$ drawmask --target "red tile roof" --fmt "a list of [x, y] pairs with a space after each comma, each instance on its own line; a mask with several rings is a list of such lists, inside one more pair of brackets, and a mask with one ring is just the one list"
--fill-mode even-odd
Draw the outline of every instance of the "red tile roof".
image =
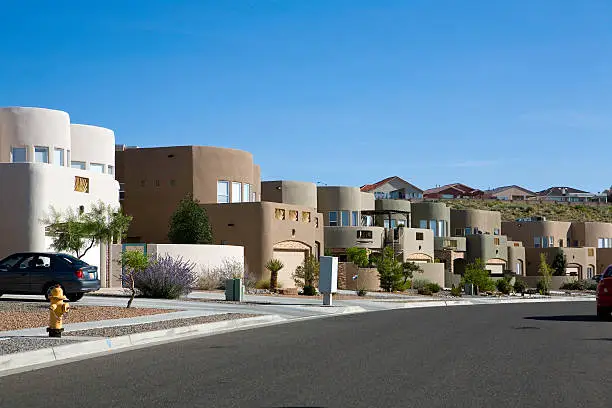
[[392, 176], [384, 179], [373, 184], [367, 184], [360, 187], [361, 191], [364, 192], [369, 192], [395, 179], [396, 179], [401, 182], [407, 184], [411, 186], [415, 189], [421, 191], [423, 191], [422, 190], [410, 183], [397, 176]]

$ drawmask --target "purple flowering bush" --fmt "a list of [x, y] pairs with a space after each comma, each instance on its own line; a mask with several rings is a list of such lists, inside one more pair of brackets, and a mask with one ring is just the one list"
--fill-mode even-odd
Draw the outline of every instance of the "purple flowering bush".
[[185, 260], [181, 257], [174, 258], [168, 255], [152, 258], [149, 266], [141, 272], [137, 273], [134, 278], [136, 287], [144, 297], [156, 298], [175, 299], [190, 292], [195, 285], [197, 280], [197, 274], [195, 271], [195, 264]]

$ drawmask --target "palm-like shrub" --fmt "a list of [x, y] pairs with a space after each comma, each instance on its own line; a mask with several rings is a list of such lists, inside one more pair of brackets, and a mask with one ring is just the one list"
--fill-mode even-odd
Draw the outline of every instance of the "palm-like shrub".
[[265, 268], [270, 272], [270, 289], [274, 291], [277, 287], [278, 277], [278, 273], [284, 266], [283, 262], [278, 259], [271, 259], [265, 264]]

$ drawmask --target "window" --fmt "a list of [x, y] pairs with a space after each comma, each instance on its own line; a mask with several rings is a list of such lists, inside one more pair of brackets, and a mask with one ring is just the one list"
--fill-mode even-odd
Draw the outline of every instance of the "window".
[[357, 233], [357, 239], [371, 239], [373, 238], [373, 234], [372, 231], [364, 230], [358, 230]]
[[341, 225], [344, 226], [350, 226], [349, 213], [349, 211], [341, 211]]
[[383, 223], [383, 227], [387, 229], [390, 228], [390, 223], [388, 219], [384, 219]]
[[494, 228], [494, 235], [500, 235], [500, 229], [498, 228]]
[[35, 162], [38, 163], [49, 163], [49, 148], [47, 147], [35, 147]]
[[333, 212], [329, 212], [329, 226], [338, 226], [338, 213], [335, 211], [331, 211]]
[[500, 238], [494, 238], [494, 245], [500, 245]]
[[438, 237], [443, 237], [447, 235], [445, 229], [445, 223], [443, 220], [439, 220], [438, 223]]
[[549, 242], [549, 247], [554, 247], [554, 238], [555, 237], [551, 236], [549, 238], [548, 236]]
[[473, 229], [473, 233], [475, 234], [479, 234], [480, 231], [478, 227], [474, 227]]
[[359, 213], [356, 211], [352, 211], [351, 216], [352, 214], [352, 226], [359, 226], [358, 219], [359, 221]]
[[217, 202], [220, 203], [229, 203], [229, 182], [227, 181], [218, 181], [217, 192]]
[[4, 260], [0, 265], [0, 270], [7, 271], [11, 269], [22, 259], [23, 255], [12, 255]]
[[424, 239], [424, 233], [422, 232], [416, 232], [416, 240], [421, 241], [425, 240]]
[[302, 222], [305, 223], [310, 223], [311, 221], [311, 213], [309, 212], [304, 212], [306, 211], [302, 212]]
[[427, 229], [427, 220], [420, 220], [419, 224], [419, 228], [423, 229]]
[[253, 192], [251, 194], [251, 202], [256, 202], [256, 194], [257, 193]]
[[299, 217], [299, 212], [296, 210], [289, 210], [289, 219], [293, 221], [298, 221]]
[[285, 211], [284, 209], [276, 208], [275, 211], [275, 218], [279, 220], [285, 220]]
[[90, 163], [89, 170], [89, 171], [94, 173], [103, 174], [104, 172], [104, 164], [94, 163]]
[[79, 161], [71, 161], [71, 168], [80, 169], [80, 170], [84, 170], [86, 169], [86, 165], [85, 162]]
[[243, 189], [242, 198], [244, 202], [248, 202], [249, 201], [251, 197], [250, 190], [250, 184], [246, 183], [243, 183], [242, 187]]
[[562, 249], [563, 245], [564, 242], [561, 238], [558, 243], [559, 243], [559, 247], [561, 247]]
[[64, 149], [59, 148], [55, 148], [54, 151], [54, 163], [52, 164], [59, 166], [65, 166], [64, 155]]
[[241, 192], [242, 194], [242, 188], [241, 183], [237, 182], [232, 182], [231, 202], [234, 203], [238, 203], [242, 201]]
[[466, 227], [465, 229], [465, 233], [466, 237], [467, 235], [471, 235], [471, 229], [470, 227]]
[[522, 263], [521, 261], [517, 261], [516, 264], [516, 273], [517, 275], [521, 275], [523, 274], [522, 269]]
[[455, 236], [463, 236], [464, 234], [464, 230], [461, 228], [456, 228], [455, 231]]
[[436, 220], [430, 220], [430, 222], [429, 226], [432, 231], [433, 229], [433, 233], [434, 237], [438, 236], [437, 233], [437, 225]]
[[541, 237], [542, 248], [548, 248], [549, 246], [548, 244], [549, 242], [547, 237]]
[[370, 215], [362, 215], [361, 220], [361, 226], [372, 226], [373, 224], [373, 217]]
[[71, 162], [71, 151], [69, 150], [67, 150], [66, 155], [66, 163], [68, 166]]
[[125, 196], [125, 183], [120, 183], [119, 186], [120, 186], [119, 195], [119, 201], [124, 200]]
[[588, 248], [588, 256], [591, 257], [595, 256], [595, 252], [594, 248]]
[[534, 246], [535, 248], [539, 248], [541, 246], [541, 242], [540, 237], [534, 237]]
[[594, 274], [594, 268], [592, 266], [588, 266], [587, 269], [587, 279], [589, 279], [593, 278]]
[[393, 219], [391, 221], [391, 228], [396, 228], [397, 226], [397, 220]]
[[108, 174], [113, 175], [114, 175], [114, 166], [109, 166], [111, 165], [107, 166]]
[[11, 162], [17, 163], [20, 162], [26, 162], [26, 148], [24, 147], [13, 147], [11, 151]]

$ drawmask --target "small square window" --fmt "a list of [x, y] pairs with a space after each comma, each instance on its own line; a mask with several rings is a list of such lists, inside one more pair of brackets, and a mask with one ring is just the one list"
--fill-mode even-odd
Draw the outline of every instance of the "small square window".
[[113, 175], [114, 175], [114, 166], [109, 166], [111, 165], [107, 166], [108, 174]]
[[35, 147], [35, 162], [38, 163], [49, 163], [49, 148], [47, 147]]
[[464, 232], [462, 228], [456, 228], [455, 231], [455, 235], [458, 236], [463, 236], [464, 234]]
[[55, 148], [54, 151], [54, 165], [61, 166], [63, 167], [65, 164], [64, 153], [64, 149], [59, 148]]
[[86, 165], [85, 162], [79, 161], [71, 161], [71, 168], [77, 169], [84, 170], [86, 169]]
[[229, 203], [230, 190], [229, 183], [228, 181], [218, 181], [217, 186], [217, 202], [220, 203]]
[[416, 232], [416, 240], [421, 241], [425, 240], [424, 239], [424, 233], [422, 232]]
[[500, 238], [494, 238], [494, 245], [500, 245]]
[[11, 162], [16, 163], [22, 162], [26, 162], [27, 158], [26, 153], [27, 152], [25, 147], [13, 147], [11, 151]]
[[89, 170], [89, 171], [94, 173], [103, 174], [104, 172], [104, 164], [94, 163], [90, 163]]

